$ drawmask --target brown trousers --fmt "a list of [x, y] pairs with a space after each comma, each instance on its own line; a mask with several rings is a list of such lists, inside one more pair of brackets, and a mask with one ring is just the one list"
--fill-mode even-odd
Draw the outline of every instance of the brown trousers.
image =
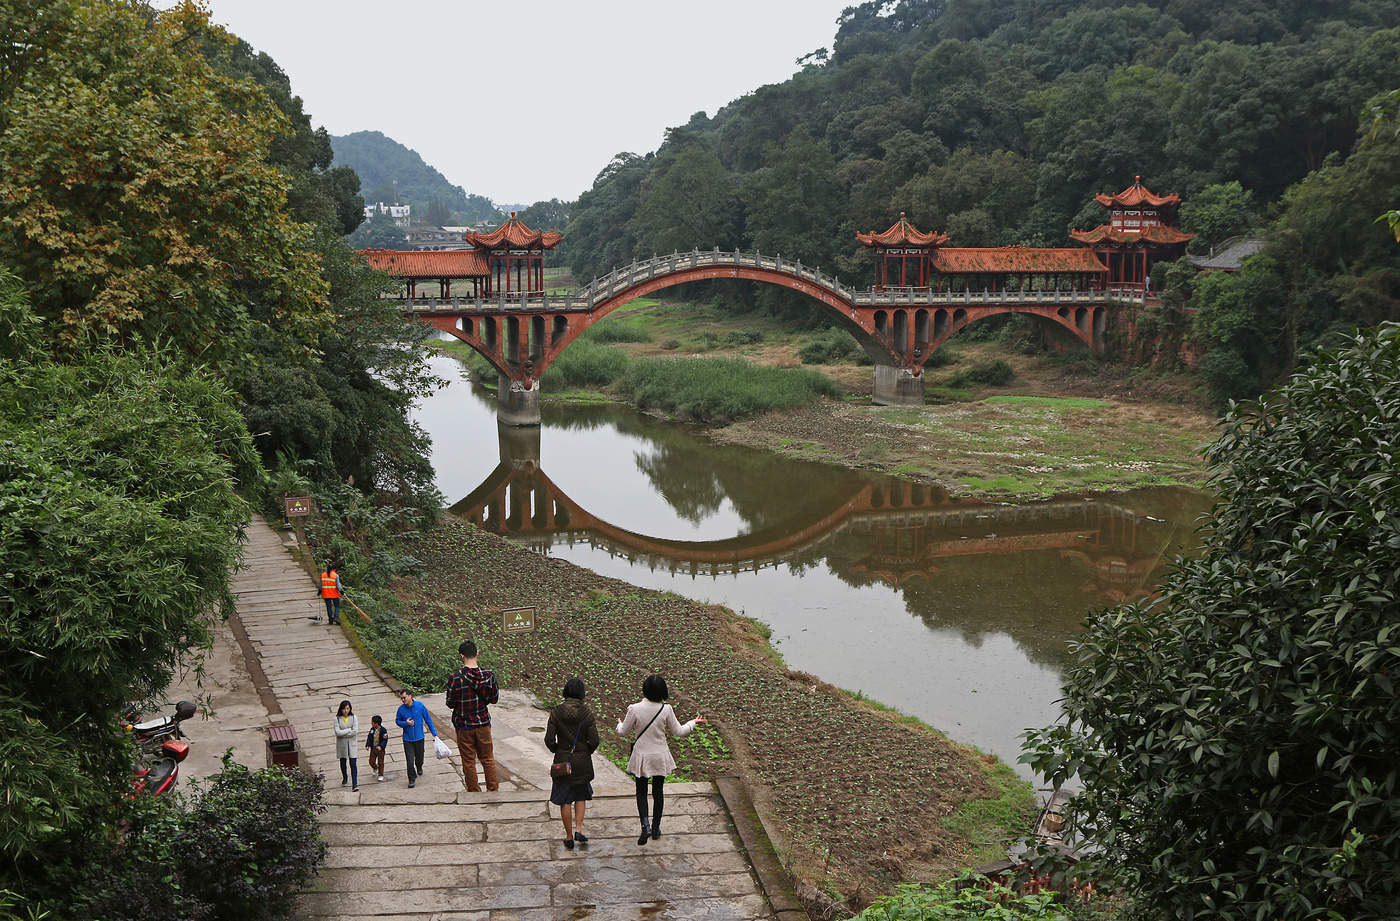
[[494, 760], [491, 727], [487, 725], [468, 729], [455, 729], [456, 739], [461, 757], [463, 773], [467, 791], [472, 792], [480, 792], [481, 788], [477, 779], [476, 760], [480, 760], [488, 792], [498, 791], [499, 785], [496, 765]]
[[369, 763], [371, 771], [381, 775], [384, 773], [385, 756], [385, 749], [381, 748], [371, 748], [369, 751]]

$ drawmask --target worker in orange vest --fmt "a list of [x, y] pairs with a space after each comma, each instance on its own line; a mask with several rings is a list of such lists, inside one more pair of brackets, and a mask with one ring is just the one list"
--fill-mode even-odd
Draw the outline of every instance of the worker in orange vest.
[[324, 570], [320, 575], [321, 596], [326, 605], [327, 625], [334, 625], [339, 623], [339, 610], [341, 593], [342, 589], [338, 572], [334, 564], [328, 561]]

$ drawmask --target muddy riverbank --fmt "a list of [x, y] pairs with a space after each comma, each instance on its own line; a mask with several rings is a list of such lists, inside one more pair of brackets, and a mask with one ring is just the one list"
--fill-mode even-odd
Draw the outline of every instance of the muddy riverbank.
[[[917, 722], [849, 695], [809, 675], [788, 669], [767, 642], [765, 629], [720, 607], [634, 586], [542, 555], [450, 517], [438, 527], [409, 541], [407, 550], [422, 563], [421, 573], [396, 582], [404, 617], [418, 624], [475, 636], [511, 683], [529, 687], [550, 705], [569, 676], [580, 674], [589, 685], [588, 701], [607, 731], [637, 697], [641, 679], [653, 670], [666, 674], [681, 720], [704, 713], [714, 726], [677, 745], [678, 776], [699, 779], [734, 772], [750, 786], [781, 858], [816, 904], [827, 894], [855, 907], [907, 880], [944, 878], [955, 869], [995, 855], [1009, 836], [1024, 829], [1031, 809], [1029, 789], [1007, 768]], [[506, 636], [501, 629], [500, 607], [536, 606], [536, 631]], [[627, 743], [605, 730], [603, 753], [625, 761]]]

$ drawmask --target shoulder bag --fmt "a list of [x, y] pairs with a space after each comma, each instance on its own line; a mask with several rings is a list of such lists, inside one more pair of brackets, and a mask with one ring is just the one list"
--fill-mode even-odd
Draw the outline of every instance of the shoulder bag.
[[572, 758], [575, 750], [582, 723], [582, 718], [576, 730], [575, 738], [570, 750], [568, 760], [551, 764], [549, 773], [552, 779], [560, 781], [567, 781], [571, 780], [573, 772]]
[[655, 722], [656, 718], [663, 712], [667, 705], [663, 703], [660, 709], [653, 716], [642, 730], [638, 732], [629, 749], [629, 755], [635, 748], [636, 741], [640, 740], [641, 736], [649, 729], [650, 725]]

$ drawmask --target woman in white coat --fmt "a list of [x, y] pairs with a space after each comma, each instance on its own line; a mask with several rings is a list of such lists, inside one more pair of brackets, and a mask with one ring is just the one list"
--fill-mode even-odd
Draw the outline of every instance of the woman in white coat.
[[353, 792], [358, 790], [357, 765], [357, 743], [358, 725], [350, 700], [343, 700], [340, 704], [333, 724], [342, 779], [341, 786], [347, 783], [347, 759], [349, 763], [349, 777]]
[[[667, 732], [677, 737], [684, 737], [693, 731], [696, 725], [708, 722], [701, 716], [683, 724], [679, 722], [672, 707], [665, 702], [669, 694], [664, 678], [656, 673], [645, 678], [642, 686], [643, 700], [629, 706], [626, 716], [615, 728], [619, 735], [637, 734], [626, 770], [635, 777], [637, 803], [641, 826], [638, 844], [643, 846], [649, 838], [660, 838], [660, 822], [663, 810], [663, 790], [665, 778], [676, 766], [666, 738]], [[653, 809], [649, 826], [646, 782], [649, 776], [652, 781]]]

